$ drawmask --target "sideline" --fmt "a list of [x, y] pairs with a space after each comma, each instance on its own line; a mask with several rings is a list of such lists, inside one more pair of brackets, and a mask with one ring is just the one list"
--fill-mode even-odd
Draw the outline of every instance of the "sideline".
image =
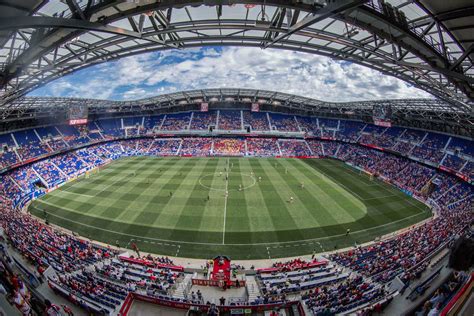
[[[103, 228], [79, 222], [51, 213], [47, 215], [59, 218], [63, 220], [71, 222], [76, 224], [76, 225], [88, 227], [103, 231], [125, 236], [132, 237], [135, 239], [144, 239], [170, 243], [177, 243], [195, 245], [224, 246], [255, 246], [297, 244], [294, 246], [301, 246], [296, 243], [308, 242], [313, 241], [324, 240], [336, 237], [341, 237], [346, 235], [345, 233], [341, 234], [328, 236], [309, 239], [305, 239], [292, 241], [275, 242], [259, 243], [214, 243], [192, 242], [188, 241], [181, 241], [164, 239], [148, 237], [143, 236], [124, 233]], [[363, 233], [371, 230], [386, 226], [391, 225], [395, 223], [404, 221], [411, 218], [425, 214], [420, 212], [416, 214], [394, 221], [380, 225], [371, 227], [370, 228], [353, 231], [351, 231], [351, 235], [359, 233]], [[35, 207], [36, 209], [41, 210], [41, 209]]]

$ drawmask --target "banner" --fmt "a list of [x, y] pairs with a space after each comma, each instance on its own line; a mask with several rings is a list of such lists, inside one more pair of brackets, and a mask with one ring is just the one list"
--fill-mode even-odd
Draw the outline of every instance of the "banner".
[[69, 125], [82, 125], [87, 123], [88, 122], [87, 118], [83, 118], [85, 119], [70, 119], [68, 122]]
[[[193, 285], [206, 286], [220, 287], [222, 285], [221, 281], [217, 280], [203, 279], [192, 279], [192, 283]], [[234, 281], [229, 281], [228, 280], [227, 285], [234, 287], [236, 286], [236, 282]], [[244, 280], [239, 280], [239, 285], [240, 287], [244, 287], [246, 283], [246, 281]]]
[[385, 127], [390, 127], [393, 125], [391, 124], [392, 118], [392, 109], [390, 104], [377, 104], [373, 106], [373, 121], [375, 125]]
[[71, 105], [69, 108], [68, 119], [68, 123], [69, 125], [73, 125], [86, 124], [88, 121], [88, 109], [87, 105]]
[[251, 108], [251, 112], [259, 112], [259, 104], [257, 103], [252, 103]]
[[[152, 297], [143, 295], [136, 293], [129, 293], [130, 298], [125, 300], [120, 310], [120, 315], [127, 316], [130, 312], [130, 308], [133, 304], [133, 300], [135, 300], [172, 308], [188, 310], [192, 307], [195, 307], [204, 312], [208, 311], [209, 305], [193, 304], [185, 302], [170, 300], [158, 297]], [[274, 310], [276, 308], [290, 308], [291, 306], [300, 304], [300, 301], [288, 301], [286, 302], [282, 302], [254, 305], [245, 305], [237, 306], [231, 305], [219, 306], [219, 310], [222, 312], [227, 312], [232, 313], [232, 310], [244, 310], [247, 315], [250, 311], [257, 312], [261, 312]]]
[[208, 112], [209, 104], [207, 103], [201, 103], [201, 106], [200, 111], [203, 112]]
[[383, 120], [379, 119], [375, 119], [375, 117], [373, 120], [375, 125], [385, 127], [391, 127], [392, 125], [390, 121]]

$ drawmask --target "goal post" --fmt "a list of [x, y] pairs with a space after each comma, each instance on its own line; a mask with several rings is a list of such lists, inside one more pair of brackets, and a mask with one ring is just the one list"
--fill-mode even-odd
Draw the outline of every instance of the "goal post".
[[87, 179], [92, 175], [100, 172], [100, 167], [96, 167], [96, 168], [91, 169], [85, 172], [85, 178]]

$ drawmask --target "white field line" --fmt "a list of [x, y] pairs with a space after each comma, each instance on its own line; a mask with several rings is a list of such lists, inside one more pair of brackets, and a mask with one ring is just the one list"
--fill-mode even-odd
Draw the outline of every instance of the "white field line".
[[394, 194], [390, 194], [392, 195], [380, 196], [369, 198], [363, 199], [363, 201], [373, 200], [387, 198], [391, 197], [395, 197], [398, 196]]
[[[52, 213], [47, 213], [51, 216], [59, 218], [73, 223], [77, 225], [93, 228], [97, 230], [103, 231], [125, 236], [132, 237], [137, 240], [145, 240], [143, 239], [158, 241], [160, 242], [173, 243], [172, 245], [181, 244], [202, 245], [206, 245], [217, 246], [222, 245], [222, 243], [210, 243], [196, 242], [182, 241], [162, 239], [124, 233], [116, 231], [106, 229], [92, 225], [87, 224], [78, 222]], [[297, 243], [307, 242], [328, 239], [336, 237], [346, 236], [346, 232], [342, 234], [334, 235], [317, 238], [291, 241], [276, 242], [260, 243], [240, 243], [224, 244], [230, 246], [249, 246], [270, 245], [293, 244], [298, 247]], [[351, 235], [358, 233], [362, 233], [368, 231], [393, 224], [399, 222], [404, 221], [413, 217], [422, 215], [422, 213], [418, 213], [395, 221], [372, 227], [355, 231], [351, 231]], [[58, 206], [52, 203], [41, 201], [41, 203]], [[77, 212], [65, 207], [58, 207], [66, 210], [70, 210], [76, 213]]]
[[[412, 199], [414, 199], [412, 196], [405, 200], [410, 204], [422, 212], [418, 213], [418, 214], [426, 212], [427, 210], [422, 208], [419, 206], [413, 203]], [[384, 190], [388, 192], [392, 192], [387, 187], [377, 181], [374, 183]], [[402, 191], [393, 185], [390, 185], [389, 188], [397, 190], [398, 192], [402, 192]]]
[[337, 185], [343, 186], [346, 190], [350, 192], [354, 195], [357, 196], [358, 199], [362, 201], [364, 200], [361, 196], [352, 190], [342, 183], [333, 179], [324, 172], [325, 171], [319, 170], [317, 170], [315, 171], [321, 175], [323, 179], [327, 179], [327, 180], [331, 181]]
[[[124, 179], [129, 176], [128, 174], [126, 177], [123, 177], [106, 186], [102, 189], [95, 195], [93, 196], [94, 195], [83, 194], [70, 191], [68, 190], [72, 187], [70, 187], [64, 190], [60, 190], [56, 193], [60, 195], [63, 193], [74, 194], [79, 196], [83, 196], [91, 198], [95, 198], [96, 197], [110, 187], [116, 183]], [[44, 203], [44, 200], [43, 201]]]
[[[106, 175], [115, 171], [111, 168], [108, 169], [100, 172], [96, 172], [97, 175]], [[77, 181], [85, 178], [80, 178], [78, 177], [68, 184], [81, 184], [84, 182]], [[59, 192], [66, 192], [78, 194], [69, 190], [74, 187], [72, 186], [67, 187], [69, 188], [63, 189]], [[93, 169], [91, 169], [91, 171], [94, 170], [108, 166], [108, 164], [105, 164], [103, 165]], [[98, 178], [94, 178], [96, 179], [92, 179], [87, 185], [90, 185], [94, 183]], [[81, 195], [88, 196], [90, 195], [83, 194]]]
[[[50, 213], [50, 215], [73, 223], [77, 225], [93, 228], [99, 230], [130, 237], [134, 237], [136, 239], [144, 239], [163, 242], [167, 245], [167, 243], [173, 243], [201, 245], [212, 245], [216, 246], [224, 244], [224, 238], [222, 243], [206, 243], [198, 242], [180, 241], [163, 239], [147, 237], [119, 232], [79, 222], [54, 214]], [[257, 243], [248, 244], [248, 243], [242, 244], [244, 243], [225, 244], [229, 246], [247, 246], [270, 245], [293, 244], [294, 247], [301, 246], [296, 243], [308, 242], [329, 239], [331, 238], [344, 236], [347, 234], [334, 235], [317, 238], [300, 240], [279, 242]], [[395, 221], [372, 227], [351, 232], [351, 235], [364, 232], [394, 224], [423, 214], [425, 212], [421, 212]], [[56, 204], [42, 200], [38, 200], [38, 202], [51, 205], [66, 210], [76, 213], [78, 212], [66, 207], [56, 205]], [[225, 236], [226, 207], [226, 206], [225, 205], [224, 226], [223, 239]], [[391, 192], [380, 184], [376, 184], [389, 192]], [[123, 179], [121, 178], [110, 185]], [[228, 185], [228, 181], [226, 181], [226, 189]], [[323, 171], [322, 173], [326, 178], [326, 175]], [[410, 204], [415, 206], [410, 200]], [[418, 207], [417, 208], [423, 211], [425, 211]], [[227, 203], [227, 197], [225, 201]], [[155, 243], [154, 241], [149, 243]], [[337, 182], [336, 182], [338, 184], [342, 184]]]
[[229, 168], [229, 159], [227, 159], [226, 174], [226, 181], [225, 192], [224, 211], [223, 231], [222, 245], [226, 244], [225, 243], [225, 238], [226, 220], [227, 207], [228, 193], [228, 186]]
[[[94, 196], [86, 194], [82, 194], [70, 191], [71, 188], [73, 188], [73, 186], [70, 186], [66, 188], [61, 188], [61, 190], [58, 188], [54, 190], [55, 194], [59, 194], [60, 195], [63, 193], [75, 194], [81, 196], [85, 196], [91, 198], [97, 197], [95, 196]], [[49, 192], [51, 193], [46, 194], [42, 200], [37, 199], [39, 200], [37, 201], [43, 201], [43, 202], [48, 200], [55, 195], [51, 194], [53, 192]], [[78, 182], [79, 178], [76, 178], [70, 183], [75, 184], [81, 183], [82, 182]], [[93, 179], [90, 183], [87, 184], [89, 185], [93, 183], [97, 179]], [[101, 174], [103, 175], [105, 172], [104, 170]], [[99, 192], [100, 193], [103, 191]]]
[[[387, 196], [383, 196], [386, 197], [396, 196], [396, 195], [382, 184], [377, 181], [374, 181], [372, 185], [369, 186], [377, 186], [392, 194], [393, 195]], [[359, 197], [359, 199], [363, 201], [368, 200], [377, 199], [383, 197], [377, 197], [365, 199], [363, 199], [357, 194], [348, 188], [343, 184], [337, 181], [334, 181], [338, 184], [341, 185], [348, 190]], [[410, 204], [422, 212], [415, 214], [416, 215], [422, 214], [423, 213], [427, 211], [423, 209], [417, 205], [416, 205], [411, 201], [412, 197], [409, 198], [405, 200]], [[401, 192], [398, 188], [392, 185], [391, 187], [390, 185], [390, 189], [394, 189], [400, 192]], [[350, 168], [348, 168], [349, 171], [357, 175], [359, 175], [359, 174]], [[326, 173], [321, 170], [320, 170], [325, 177], [327, 176]], [[411, 217], [406, 217], [409, 218], [414, 216], [409, 216]]]
[[72, 194], [80, 196], [83, 196], [91, 198], [97, 197], [91, 195], [78, 193], [66, 190], [61, 190], [63, 191], [58, 191], [57, 194], [60, 195], [63, 193]]
[[106, 186], [97, 193], [96, 196], [100, 194], [110, 187], [114, 185], [116, 183], [125, 179], [131, 175], [129, 174], [128, 174], [124, 177], [122, 177], [118, 179], [110, 184]]

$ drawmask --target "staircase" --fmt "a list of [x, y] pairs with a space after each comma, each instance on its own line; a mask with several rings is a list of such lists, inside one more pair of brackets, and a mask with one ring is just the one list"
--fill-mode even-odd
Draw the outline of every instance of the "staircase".
[[170, 294], [171, 296], [176, 298], [185, 299], [190, 288], [192, 283], [192, 277], [193, 275], [189, 273], [186, 273], [184, 279], [179, 282], [174, 290], [172, 290]]
[[255, 301], [259, 295], [261, 298], [262, 296], [260, 289], [256, 281], [254, 276], [246, 276], [246, 286], [248, 297], [248, 301], [251, 302]]

